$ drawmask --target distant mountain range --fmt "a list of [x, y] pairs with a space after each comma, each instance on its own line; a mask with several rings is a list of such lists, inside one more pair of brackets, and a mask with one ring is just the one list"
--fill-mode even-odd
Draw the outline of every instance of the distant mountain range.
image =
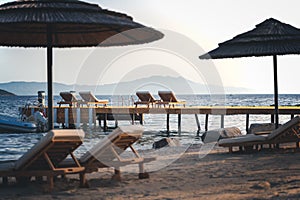
[[[209, 94], [224, 93], [224, 89], [226, 94], [244, 93], [248, 93], [251, 91], [249, 89], [237, 87], [228, 87], [224, 88], [221, 86], [213, 85], [209, 86], [191, 81], [186, 79], [182, 77], [158, 76], [154, 76], [147, 78], [143, 78], [132, 81], [123, 82], [110, 84], [97, 85], [80, 85], [78, 84], [70, 85], [59, 83], [53, 83], [54, 94], [57, 95], [62, 91], [91, 91], [95, 94], [100, 95], [109, 95], [113, 94], [117, 95], [128, 94], [133, 94], [139, 90], [146, 90], [152, 93], [156, 94], [158, 90], [171, 90], [178, 94]], [[0, 89], [8, 91], [17, 95], [36, 95], [38, 91], [44, 91], [47, 93], [47, 82], [21, 82], [16, 82], [0, 83]]]

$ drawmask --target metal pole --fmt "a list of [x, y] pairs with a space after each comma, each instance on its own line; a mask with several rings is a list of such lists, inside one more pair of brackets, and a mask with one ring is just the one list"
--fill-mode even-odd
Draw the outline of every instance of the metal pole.
[[47, 73], [48, 91], [48, 130], [52, 130], [53, 128], [53, 86], [52, 88], [53, 81], [52, 77], [53, 73], [52, 71], [53, 63], [52, 61], [53, 57], [52, 37], [52, 29], [51, 25], [47, 25]]
[[278, 127], [279, 122], [279, 118], [278, 101], [278, 84], [277, 67], [277, 56], [275, 55], [273, 55], [273, 59], [274, 71], [274, 93], [275, 109], [275, 125], [277, 129]]

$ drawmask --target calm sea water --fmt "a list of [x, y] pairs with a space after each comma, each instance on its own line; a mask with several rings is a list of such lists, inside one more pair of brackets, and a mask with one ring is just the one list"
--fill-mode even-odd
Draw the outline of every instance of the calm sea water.
[[[188, 95], [182, 96], [178, 95], [178, 99], [185, 99], [187, 102], [187, 106], [227, 105], [230, 106], [268, 106], [273, 104], [273, 95], [265, 94], [267, 95], [242, 95], [237, 95], [218, 96], [202, 95]], [[21, 133], [4, 133], [0, 135], [0, 161], [7, 160], [14, 160], [18, 158], [40, 139], [45, 133], [19, 134]], [[161, 115], [149, 114], [144, 116], [144, 126], [145, 130], [143, 138], [136, 146], [137, 149], [150, 149], [153, 143], [165, 136], [166, 126], [166, 115]], [[182, 115], [182, 133], [181, 137], [178, 137], [177, 130], [177, 115], [170, 115], [170, 123], [171, 135], [178, 138], [182, 144], [190, 144], [201, 143], [201, 139], [197, 138], [197, 124], [194, 115]], [[26, 104], [31, 104], [37, 100], [37, 96], [18, 96], [14, 97], [0, 97], [0, 114], [3, 115], [18, 117], [19, 115], [19, 107], [22, 107]], [[86, 130], [85, 144], [89, 144], [77, 151], [77, 154], [80, 154], [87, 150], [84, 148], [106, 136], [109, 132], [102, 132], [99, 128], [96, 130]], [[225, 116], [225, 127], [235, 126], [241, 129], [244, 134], [245, 132], [245, 122], [246, 116], [242, 115], [234, 115], [230, 116]], [[113, 105], [132, 105], [132, 103], [136, 97], [130, 96], [99, 96], [99, 98], [108, 99], [112, 102]], [[279, 96], [279, 105], [300, 105], [300, 95], [288, 94]], [[270, 122], [270, 115], [250, 115], [250, 123], [257, 123]], [[220, 116], [209, 116], [209, 129], [215, 129], [220, 127]], [[283, 123], [290, 119], [290, 116], [284, 115], [280, 115], [280, 123]], [[202, 129], [204, 129], [205, 115], [199, 115], [200, 124]], [[118, 125], [129, 125], [131, 121], [121, 121]], [[56, 102], [60, 100], [60, 97], [56, 96], [53, 100]], [[109, 122], [109, 126], [113, 127], [115, 122]]]

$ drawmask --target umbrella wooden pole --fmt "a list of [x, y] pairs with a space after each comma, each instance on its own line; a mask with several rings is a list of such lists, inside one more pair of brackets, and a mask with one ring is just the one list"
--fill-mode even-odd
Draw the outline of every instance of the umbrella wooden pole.
[[273, 55], [273, 59], [274, 71], [274, 94], [275, 110], [275, 125], [277, 129], [278, 127], [279, 122], [279, 118], [278, 101], [278, 84], [277, 67], [277, 56], [275, 55]]
[[52, 88], [53, 80], [52, 76], [53, 74], [52, 70], [53, 64], [53, 60], [52, 62], [53, 57], [53, 53], [52, 38], [52, 32], [51, 25], [48, 25], [47, 28], [47, 73], [48, 91], [48, 130], [52, 130], [53, 128], [53, 86]]

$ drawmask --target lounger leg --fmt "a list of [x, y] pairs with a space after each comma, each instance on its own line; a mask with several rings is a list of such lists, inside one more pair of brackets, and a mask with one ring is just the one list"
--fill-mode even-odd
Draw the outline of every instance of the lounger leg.
[[112, 177], [113, 180], [117, 181], [121, 181], [121, 175], [120, 168], [115, 168], [114, 171], [114, 175]]
[[38, 183], [42, 183], [43, 181], [43, 177], [42, 176], [38, 176], [37, 175], [36, 180]]
[[80, 175], [80, 187], [84, 188], [88, 188], [89, 187], [88, 183], [86, 179], [86, 174], [84, 173], [80, 173], [79, 177]]
[[3, 185], [8, 185], [8, 177], [2, 177], [2, 181]]
[[53, 176], [49, 175], [51, 176], [47, 176], [47, 181], [49, 186], [48, 187], [47, 189], [46, 187], [46, 192], [51, 192], [53, 190], [54, 186], [54, 181]]
[[148, 179], [149, 177], [149, 175], [146, 171], [145, 173], [144, 167], [144, 163], [139, 163], [139, 179]]
[[229, 147], [229, 153], [232, 153], [233, 151], [233, 147]]

